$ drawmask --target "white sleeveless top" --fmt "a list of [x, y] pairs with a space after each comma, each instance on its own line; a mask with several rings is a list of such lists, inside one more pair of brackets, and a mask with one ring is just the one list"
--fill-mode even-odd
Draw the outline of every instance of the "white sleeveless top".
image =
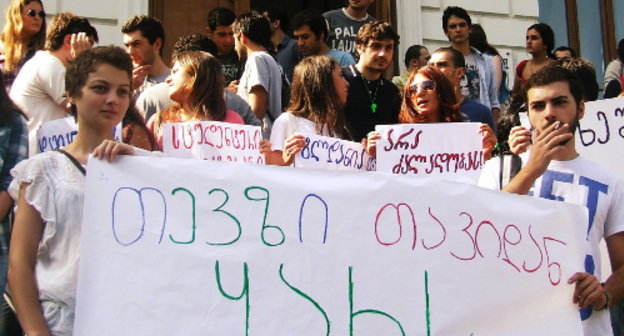
[[53, 335], [72, 335], [79, 260], [80, 240], [85, 181], [85, 177], [69, 159], [59, 152], [52, 151], [39, 154], [18, 164], [11, 172], [14, 178], [9, 188], [9, 192], [12, 198], [17, 199], [21, 183], [30, 183], [25, 192], [25, 200], [40, 213], [45, 225], [39, 245], [35, 269], [40, 301], [45, 319]]

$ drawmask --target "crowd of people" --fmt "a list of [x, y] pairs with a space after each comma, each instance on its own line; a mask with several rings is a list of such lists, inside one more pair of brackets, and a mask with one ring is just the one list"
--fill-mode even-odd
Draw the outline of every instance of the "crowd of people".
[[[585, 111], [585, 102], [598, 99], [598, 85], [593, 67], [567, 46], [555, 48], [554, 34], [548, 25], [539, 22], [526, 29], [526, 49], [532, 58], [518, 63], [511, 91], [500, 53], [488, 42], [484, 27], [474, 23], [462, 7], [448, 6], [440, 19], [450, 46], [431, 51], [423, 45], [409, 46], [403, 60], [406, 72], [389, 80], [389, 73], [400, 38], [392, 24], [374, 19], [367, 11], [374, 0], [348, 1], [346, 7], [323, 13], [307, 9], [289, 18], [279, 7], [237, 15], [228, 8], [217, 8], [208, 13], [206, 33], [180, 37], [174, 47], [171, 67], [163, 60], [164, 28], [157, 18], [142, 15], [130, 18], [121, 28], [120, 41], [125, 47], [94, 47], [99, 35], [88, 19], [71, 13], [55, 14], [47, 28], [44, 4], [39, 0], [10, 0], [0, 41], [3, 87], [0, 91], [0, 215], [3, 219], [2, 261], [0, 271], [0, 286], [4, 288], [8, 250], [8, 283], [0, 326], [2, 335], [72, 335], [87, 156], [112, 160], [118, 155], [160, 150], [164, 124], [191, 121], [213, 121], [260, 126], [264, 139], [258, 146], [268, 165], [292, 166], [297, 154], [306, 146], [304, 132], [363, 143], [370, 156], [376, 155], [377, 125], [405, 123], [481, 122], [479, 133], [486, 162], [479, 186], [520, 194], [579, 203], [589, 209], [586, 269], [567, 280], [575, 286], [573, 302], [578, 305], [585, 335], [622, 335], [624, 284], [624, 186], [621, 178], [580, 157], [575, 148], [574, 132]], [[38, 153], [37, 130], [46, 122], [73, 116], [79, 128], [74, 142], [56, 151]], [[623, 82], [624, 41], [618, 45], [619, 59], [609, 65], [604, 85], [616, 92]], [[606, 240], [613, 274], [601, 283], [599, 242]], [[520, 127], [519, 114], [527, 111], [532, 129]], [[121, 123], [123, 140], [115, 141], [111, 130]]]

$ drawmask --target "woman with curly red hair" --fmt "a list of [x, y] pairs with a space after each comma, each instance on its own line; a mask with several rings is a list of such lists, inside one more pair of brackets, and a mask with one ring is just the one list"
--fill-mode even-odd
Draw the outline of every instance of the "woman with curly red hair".
[[459, 106], [452, 85], [443, 73], [433, 67], [427, 66], [413, 72], [406, 83], [410, 83], [405, 89], [399, 119], [399, 123], [419, 123], [442, 122], [459, 122], [463, 121], [462, 115], [459, 111]]
[[[459, 109], [459, 105], [451, 83], [445, 75], [439, 70], [431, 66], [427, 66], [419, 69], [411, 74], [407, 82], [404, 92], [401, 110], [399, 116], [399, 123], [427, 123], [450, 122], [461, 122], [465, 119]], [[490, 127], [486, 124], [482, 124], [480, 132], [483, 137], [484, 158], [489, 159], [496, 140]], [[367, 150], [371, 156], [376, 156], [376, 142], [380, 137], [379, 132], [373, 131], [368, 134], [366, 144]]]

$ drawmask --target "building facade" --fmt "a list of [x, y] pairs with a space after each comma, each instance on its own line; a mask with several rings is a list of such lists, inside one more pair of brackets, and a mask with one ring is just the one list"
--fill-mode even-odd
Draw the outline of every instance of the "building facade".
[[[474, 22], [482, 25], [487, 33], [489, 42], [501, 52], [507, 61], [509, 86], [513, 84], [515, 64], [522, 60], [531, 57], [524, 50], [526, 28], [539, 20], [552, 26], [555, 32], [557, 46], [570, 45], [579, 51], [581, 56], [589, 60], [595, 65], [600, 83], [604, 67], [609, 60], [615, 57], [615, 47], [620, 38], [624, 38], [624, 23], [618, 19], [624, 12], [624, 0], [404, 0], [377, 0], [369, 11], [378, 17], [392, 22], [401, 36], [396, 59], [399, 73], [404, 69], [403, 58], [406, 49], [412, 44], [423, 44], [431, 50], [450, 45], [442, 29], [441, 19], [443, 10], [448, 6], [461, 6], [469, 12]], [[344, 5], [344, 0], [309, 1], [305, 0], [184, 0], [177, 1], [157, 0], [84, 0], [80, 1], [64, 0], [44, 1], [48, 22], [55, 13], [69, 11], [88, 18], [97, 29], [100, 36], [100, 45], [121, 44], [120, 28], [128, 17], [139, 14], [154, 15], [164, 22], [167, 34], [164, 51], [167, 57], [175, 40], [180, 36], [191, 33], [204, 32], [207, 14], [210, 9], [221, 6], [230, 8], [237, 12], [247, 11], [251, 8], [263, 8], [269, 5], [282, 7], [290, 14], [304, 8], [315, 8], [322, 11]], [[0, 0], [0, 6], [5, 9], [10, 0]], [[4, 21], [3, 15], [0, 24]]]

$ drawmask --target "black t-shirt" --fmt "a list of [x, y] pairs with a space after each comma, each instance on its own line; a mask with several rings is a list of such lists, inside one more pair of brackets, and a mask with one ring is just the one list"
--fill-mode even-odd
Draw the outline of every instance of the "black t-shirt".
[[[400, 110], [401, 98], [398, 90], [393, 83], [383, 78], [376, 81], [369, 82], [368, 87], [364, 79], [354, 65], [342, 68], [344, 76], [349, 83], [347, 102], [345, 106], [345, 113], [347, 126], [352, 136], [354, 141], [358, 142], [365, 138], [369, 132], [374, 130], [376, 125], [394, 124], [398, 123], [398, 115]], [[372, 112], [373, 96], [377, 107], [374, 113]], [[371, 95], [369, 88], [373, 91]]]
[[229, 55], [218, 55], [217, 58], [220, 62], [222, 66], [224, 77], [224, 85], [228, 86], [230, 82], [235, 80], [239, 80], [242, 74], [242, 66], [237, 55], [236, 51], [232, 51]]
[[605, 99], [618, 97], [617, 96], [622, 92], [621, 81], [620, 83], [620, 78], [618, 78], [608, 82], [608, 83], [605, 87], [604, 93], [604, 97]]

